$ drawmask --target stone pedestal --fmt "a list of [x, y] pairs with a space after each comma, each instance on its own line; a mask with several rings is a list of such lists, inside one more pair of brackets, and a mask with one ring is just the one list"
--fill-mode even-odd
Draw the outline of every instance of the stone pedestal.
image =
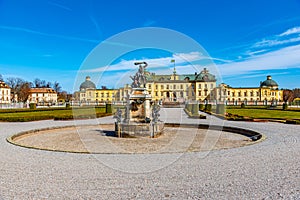
[[157, 116], [153, 121], [153, 116], [151, 105], [151, 99], [152, 101], [151, 95], [147, 92], [146, 88], [133, 88], [132, 93], [128, 96], [126, 105], [125, 114], [125, 119], [116, 124], [115, 132], [118, 137], [130, 136], [137, 137], [154, 137], [162, 133], [164, 128], [164, 123], [157, 120]]
[[130, 120], [131, 122], [135, 122], [146, 123], [148, 118], [149, 120], [151, 116], [151, 111], [150, 102], [152, 98], [147, 91], [146, 88], [133, 88], [132, 92], [129, 98], [130, 103], [131, 107], [130, 112]]
[[121, 123], [120, 125], [121, 131], [121, 135], [124, 136], [142, 137], [154, 137], [162, 133], [164, 128], [164, 124], [163, 122], [151, 123], [141, 123], [132, 122], [128, 123]]

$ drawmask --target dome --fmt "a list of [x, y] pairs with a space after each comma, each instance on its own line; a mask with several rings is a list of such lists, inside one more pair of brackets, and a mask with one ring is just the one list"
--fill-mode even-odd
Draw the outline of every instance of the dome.
[[267, 80], [263, 81], [260, 86], [263, 87], [278, 87], [278, 85], [274, 80], [273, 81], [271, 76], [267, 76]]
[[80, 90], [92, 89], [96, 89], [96, 85], [91, 81], [89, 76], [87, 76], [85, 81], [80, 85]]

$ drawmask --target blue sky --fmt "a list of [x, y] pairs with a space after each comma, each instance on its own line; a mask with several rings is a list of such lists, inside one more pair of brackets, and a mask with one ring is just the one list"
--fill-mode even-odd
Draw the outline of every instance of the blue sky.
[[[111, 1], [99, 0], [30, 0], [26, 1], [12, 0], [0, 0], [0, 72], [5, 78], [13, 76], [32, 81], [36, 78], [44, 79], [52, 82], [56, 81], [60, 82], [64, 90], [73, 91], [74, 82], [76, 87], [76, 78], [82, 64], [90, 53], [98, 44], [114, 35], [127, 30], [144, 27], [160, 27], [174, 30], [182, 33], [192, 38], [200, 44], [212, 58], [220, 74], [220, 82], [224, 82], [232, 86], [258, 86], [260, 81], [265, 80], [266, 75], [271, 75], [279, 84], [280, 88], [299, 88], [300, 68], [300, 0], [261, 1], [256, 0], [248, 1], [219, 1], [215, 0], [207, 1], [186, 0], [182, 1], [161, 0], [143, 1], [132, 0], [128, 1], [120, 0]], [[185, 58], [192, 58], [194, 62], [201, 59], [201, 54], [193, 51], [179, 52], [169, 52], [147, 49], [143, 51], [138, 51], [121, 56], [110, 63], [116, 67], [124, 66], [118, 73], [106, 72], [105, 76], [111, 79], [94, 79], [98, 86], [105, 85], [109, 87], [117, 87], [127, 81], [127, 79], [116, 84], [120, 79], [120, 74], [126, 74], [134, 73], [131, 66], [125, 67], [137, 60], [146, 60], [152, 63], [159, 63], [166, 66], [153, 71], [164, 73], [172, 70], [172, 64], [167, 61], [175, 57], [179, 73], [187, 73], [193, 70], [187, 62], [180, 62], [180, 58], [175, 56], [181, 55]], [[97, 69], [104, 67], [100, 65], [89, 71], [92, 75], [98, 73]], [[201, 70], [201, 64], [197, 64]], [[175, 41], [180, 45], [180, 41]]]

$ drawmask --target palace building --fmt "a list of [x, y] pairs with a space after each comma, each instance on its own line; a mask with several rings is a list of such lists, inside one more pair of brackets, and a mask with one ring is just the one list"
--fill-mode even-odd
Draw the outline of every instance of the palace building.
[[5, 82], [1, 81], [0, 82], [0, 104], [7, 104], [11, 103], [11, 89]]
[[208, 70], [205, 68], [199, 73], [195, 72], [195, 74], [183, 74], [181, 75], [177, 74], [175, 68], [172, 75], [158, 75], [152, 72], [147, 78], [147, 82], [146, 87], [148, 91], [152, 96], [153, 100], [165, 102], [183, 102], [187, 100], [191, 100], [204, 101], [208, 98], [211, 92], [216, 86], [216, 79], [214, 75], [210, 74]]
[[[260, 83], [259, 87], [232, 87], [223, 83], [218, 86], [215, 85], [217, 81], [214, 75], [210, 73], [205, 67], [200, 73], [188, 74], [177, 74], [175, 68], [173, 73], [169, 75], [158, 74], [147, 72], [145, 73], [147, 81], [145, 86], [148, 92], [152, 96], [152, 100], [164, 103], [173, 102], [183, 103], [190, 100], [199, 102], [200, 103], [222, 103], [236, 105], [243, 103], [256, 105], [263, 103], [265, 104], [282, 102], [283, 91], [278, 89], [278, 84], [273, 80], [271, 76], [267, 76], [266, 80]], [[122, 102], [126, 101], [127, 95], [131, 93], [132, 87], [128, 84], [118, 89], [108, 89], [104, 87], [97, 89], [95, 84], [91, 80], [89, 76], [87, 76], [85, 81], [80, 86], [80, 91], [75, 92], [75, 100], [86, 103], [105, 103]]]
[[224, 102], [227, 104], [239, 104], [242, 102], [248, 104], [256, 104], [259, 102], [266, 102], [264, 103], [270, 102], [274, 103], [281, 102], [283, 98], [283, 91], [278, 89], [278, 85], [274, 80], [273, 81], [271, 76], [267, 76], [267, 78], [265, 81], [261, 82], [259, 87], [230, 87], [230, 86], [223, 83], [221, 84], [213, 90], [211, 97], [211, 99], [215, 100], [219, 102]]

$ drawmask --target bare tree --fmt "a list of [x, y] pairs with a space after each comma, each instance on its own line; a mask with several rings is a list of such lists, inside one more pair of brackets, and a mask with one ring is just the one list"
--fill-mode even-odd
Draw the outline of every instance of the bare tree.
[[51, 82], [47, 82], [46, 86], [47, 88], [51, 88], [52, 87], [52, 83]]
[[18, 96], [19, 89], [21, 86], [25, 81], [22, 79], [21, 78], [9, 77], [6, 82], [10, 87], [11, 89], [11, 101], [14, 102], [15, 102], [15, 97]]
[[294, 98], [300, 98], [300, 88], [296, 88], [294, 89], [293, 90]]
[[34, 79], [33, 83], [34, 87], [38, 88], [43, 86], [40, 85], [42, 85], [41, 82], [41, 80], [37, 78], [35, 79]]
[[294, 95], [292, 90], [286, 89], [284, 90], [283, 91], [283, 100], [285, 103], [290, 102], [292, 102], [294, 98]]
[[55, 81], [53, 85], [53, 89], [58, 93], [61, 91], [61, 87], [59, 83], [56, 81]]
[[47, 87], [47, 84], [45, 80], [41, 80], [41, 86], [39, 87]]
[[19, 102], [23, 102], [25, 103], [28, 99], [30, 92], [30, 84], [29, 82], [25, 82], [20, 86], [18, 94], [18, 100]]
[[3, 78], [3, 77], [0, 73], [0, 81], [4, 81]]
[[67, 99], [67, 95], [68, 95], [66, 91], [61, 91], [63, 92], [59, 92], [58, 95], [58, 99], [60, 99], [66, 101]]

